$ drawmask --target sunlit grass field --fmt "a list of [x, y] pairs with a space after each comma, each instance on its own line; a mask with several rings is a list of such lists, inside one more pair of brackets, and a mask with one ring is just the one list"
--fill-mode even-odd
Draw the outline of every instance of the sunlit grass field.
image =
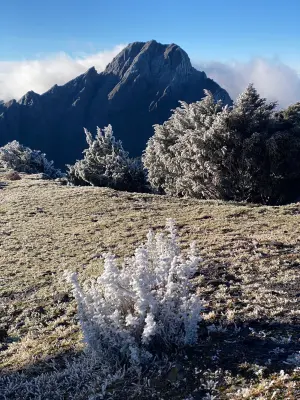
[[[54, 361], [56, 368], [63, 367], [62, 359], [80, 353], [83, 348], [81, 331], [76, 317], [76, 305], [70, 288], [63, 278], [64, 270], [77, 271], [82, 280], [100, 275], [102, 267], [101, 254], [110, 251], [120, 258], [132, 255], [135, 248], [144, 240], [149, 229], [159, 230], [163, 228], [167, 217], [176, 220], [183, 249], [195, 240], [203, 260], [199, 272], [194, 279], [199, 294], [207, 303], [199, 333], [199, 347], [163, 374], [161, 382], [153, 383], [149, 395], [156, 399], [185, 399], [190, 395], [198, 399], [210, 392], [217, 399], [299, 399], [299, 367], [295, 356], [300, 349], [299, 321], [300, 283], [300, 204], [274, 207], [172, 198], [165, 196], [120, 192], [105, 188], [63, 186], [58, 182], [41, 179], [37, 176], [21, 175], [21, 180], [9, 181], [0, 173], [0, 374], [10, 374], [21, 371], [31, 376], [50, 371]], [[211, 380], [216, 383], [214, 390], [208, 387]]]

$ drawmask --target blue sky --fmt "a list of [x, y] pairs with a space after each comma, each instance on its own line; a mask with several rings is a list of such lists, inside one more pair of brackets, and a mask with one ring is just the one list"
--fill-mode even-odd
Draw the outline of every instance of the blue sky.
[[232, 60], [245, 60], [254, 57], [278, 57], [293, 66], [300, 66], [300, 54], [299, 50], [300, 36], [300, 0], [287, 0], [286, 4], [281, 0], [129, 0], [2, 0], [0, 18], [0, 61], [30, 59], [62, 51], [72, 55], [84, 52], [89, 53], [111, 48], [117, 44], [135, 41], [146, 41], [152, 39], [165, 43], [175, 42], [183, 47], [191, 57], [200, 59], [225, 61]]
[[300, 100], [300, 0], [214, 0], [0, 0], [0, 100], [18, 99], [30, 89], [42, 94], [55, 84], [61, 85], [74, 78], [94, 65], [100, 73], [125, 44], [135, 41], [146, 41], [154, 39], [162, 43], [175, 43], [181, 46], [189, 55], [194, 66], [201, 70], [227, 90], [234, 99], [249, 83], [253, 83], [260, 93], [269, 99], [276, 100], [284, 106]]

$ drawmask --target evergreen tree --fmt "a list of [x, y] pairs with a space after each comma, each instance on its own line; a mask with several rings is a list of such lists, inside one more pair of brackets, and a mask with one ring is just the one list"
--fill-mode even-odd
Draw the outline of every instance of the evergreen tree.
[[297, 200], [299, 199], [300, 177], [300, 103], [297, 103], [275, 114], [273, 119], [272, 134], [268, 139], [266, 143], [270, 168], [269, 203], [285, 203]]
[[[191, 166], [197, 148], [201, 147], [201, 140], [210, 140], [204, 135], [214, 122], [216, 115], [223, 109], [220, 101], [216, 103], [212, 94], [206, 90], [206, 97], [199, 102], [188, 104], [184, 102], [180, 102], [181, 107], [176, 108], [169, 120], [162, 125], [154, 125], [154, 136], [148, 141], [146, 150], [143, 155], [143, 163], [148, 172], [148, 179], [154, 189], [172, 195], [186, 195], [185, 189], [190, 190], [192, 186], [186, 187], [184, 180], [188, 177], [185, 173], [186, 168], [197, 168]], [[197, 159], [201, 162], [203, 160]]]
[[154, 136], [149, 140], [143, 158], [144, 164], [148, 171], [149, 181], [153, 187], [171, 195], [188, 196], [193, 197], [256, 202], [268, 204], [277, 204], [291, 201], [299, 195], [300, 179], [300, 103], [280, 112], [276, 111], [276, 104], [260, 97], [253, 85], [249, 85], [232, 106], [222, 108], [220, 103], [215, 103], [213, 97], [209, 92], [200, 102], [189, 104], [181, 103], [181, 108], [176, 109], [170, 119], [163, 124], [155, 126]]
[[277, 103], [271, 102], [269, 104], [265, 98], [261, 98], [251, 83], [242, 94], [238, 96], [228, 116], [226, 123], [222, 128], [227, 134], [228, 140], [226, 144], [226, 150], [222, 162], [222, 168], [220, 172], [221, 178], [221, 198], [232, 200], [249, 200], [257, 202], [266, 202], [267, 194], [262, 192], [264, 185], [268, 185], [268, 179], [270, 175], [266, 145], [266, 141], [272, 132], [272, 117]]
[[118, 190], [139, 191], [145, 190], [146, 180], [142, 165], [136, 160], [130, 159], [128, 153], [123, 148], [121, 141], [115, 139], [111, 125], [109, 125], [102, 130], [98, 126], [95, 139], [87, 129], [84, 129], [87, 143], [89, 147], [83, 152], [84, 156], [83, 160], [79, 160], [73, 165], [68, 165], [68, 170], [67, 174], [70, 183], [77, 185], [86, 185], [110, 187]]

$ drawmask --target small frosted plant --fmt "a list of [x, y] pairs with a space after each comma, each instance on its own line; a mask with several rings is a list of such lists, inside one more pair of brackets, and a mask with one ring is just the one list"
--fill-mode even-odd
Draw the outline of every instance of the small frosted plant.
[[173, 220], [167, 220], [166, 233], [155, 234], [150, 230], [147, 236], [147, 241], [136, 249], [133, 257], [125, 260], [121, 266], [117, 265], [116, 258], [110, 254], [104, 254], [104, 271], [102, 275], [83, 288], [79, 285], [76, 273], [67, 275], [73, 285], [74, 294], [77, 301], [80, 321], [88, 349], [117, 365], [123, 365], [140, 366], [153, 358], [169, 352], [179, 347], [195, 345], [197, 341], [197, 330], [204, 304], [194, 292], [191, 280], [199, 266], [200, 260], [196, 252], [195, 245], [192, 244], [186, 258], [182, 254], [177, 239], [177, 233]]
[[63, 176], [60, 170], [54, 168], [53, 161], [50, 161], [47, 159], [45, 154], [38, 150], [33, 150], [28, 147], [22, 145], [18, 141], [14, 140], [14, 141], [8, 143], [4, 146], [0, 148], [0, 166], [7, 170], [12, 170], [25, 173], [32, 174], [42, 173], [46, 175], [50, 178], [59, 178]]
[[102, 130], [98, 126], [96, 135], [94, 136], [86, 129], [84, 129], [88, 146], [83, 152], [84, 158], [76, 161], [75, 165], [67, 165], [68, 169], [67, 174], [69, 183], [73, 185], [87, 185], [105, 187], [109, 187], [117, 190], [138, 191], [146, 191], [146, 178], [141, 161], [138, 159], [131, 159], [128, 152], [125, 151], [121, 141], [116, 139], [113, 133], [112, 126], [109, 125]]

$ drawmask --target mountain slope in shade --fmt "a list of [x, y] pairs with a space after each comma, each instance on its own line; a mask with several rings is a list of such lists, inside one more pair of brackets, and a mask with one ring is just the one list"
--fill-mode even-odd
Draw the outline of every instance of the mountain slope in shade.
[[207, 78], [206, 74], [193, 68], [187, 54], [177, 44], [163, 45], [153, 40], [145, 43], [137, 42], [130, 44], [117, 55], [101, 74], [93, 68], [62, 86], [54, 86], [44, 94], [40, 95], [32, 91], [25, 94], [19, 101], [13, 100], [6, 103], [0, 103], [0, 146], [14, 139], [32, 148], [39, 149], [46, 153], [48, 158], [53, 159], [57, 166], [63, 167], [67, 163], [72, 163], [81, 156], [82, 151], [86, 146], [83, 126], [95, 133], [96, 126], [102, 127], [108, 124], [112, 124], [115, 136], [123, 141], [124, 147], [133, 156], [141, 155], [149, 138], [153, 133], [153, 124], [165, 122], [171, 114], [171, 109], [178, 107], [178, 101], [194, 102], [202, 98], [204, 89], [210, 90], [216, 99], [220, 99], [226, 104], [231, 104], [231, 100], [227, 92], [211, 79]]

